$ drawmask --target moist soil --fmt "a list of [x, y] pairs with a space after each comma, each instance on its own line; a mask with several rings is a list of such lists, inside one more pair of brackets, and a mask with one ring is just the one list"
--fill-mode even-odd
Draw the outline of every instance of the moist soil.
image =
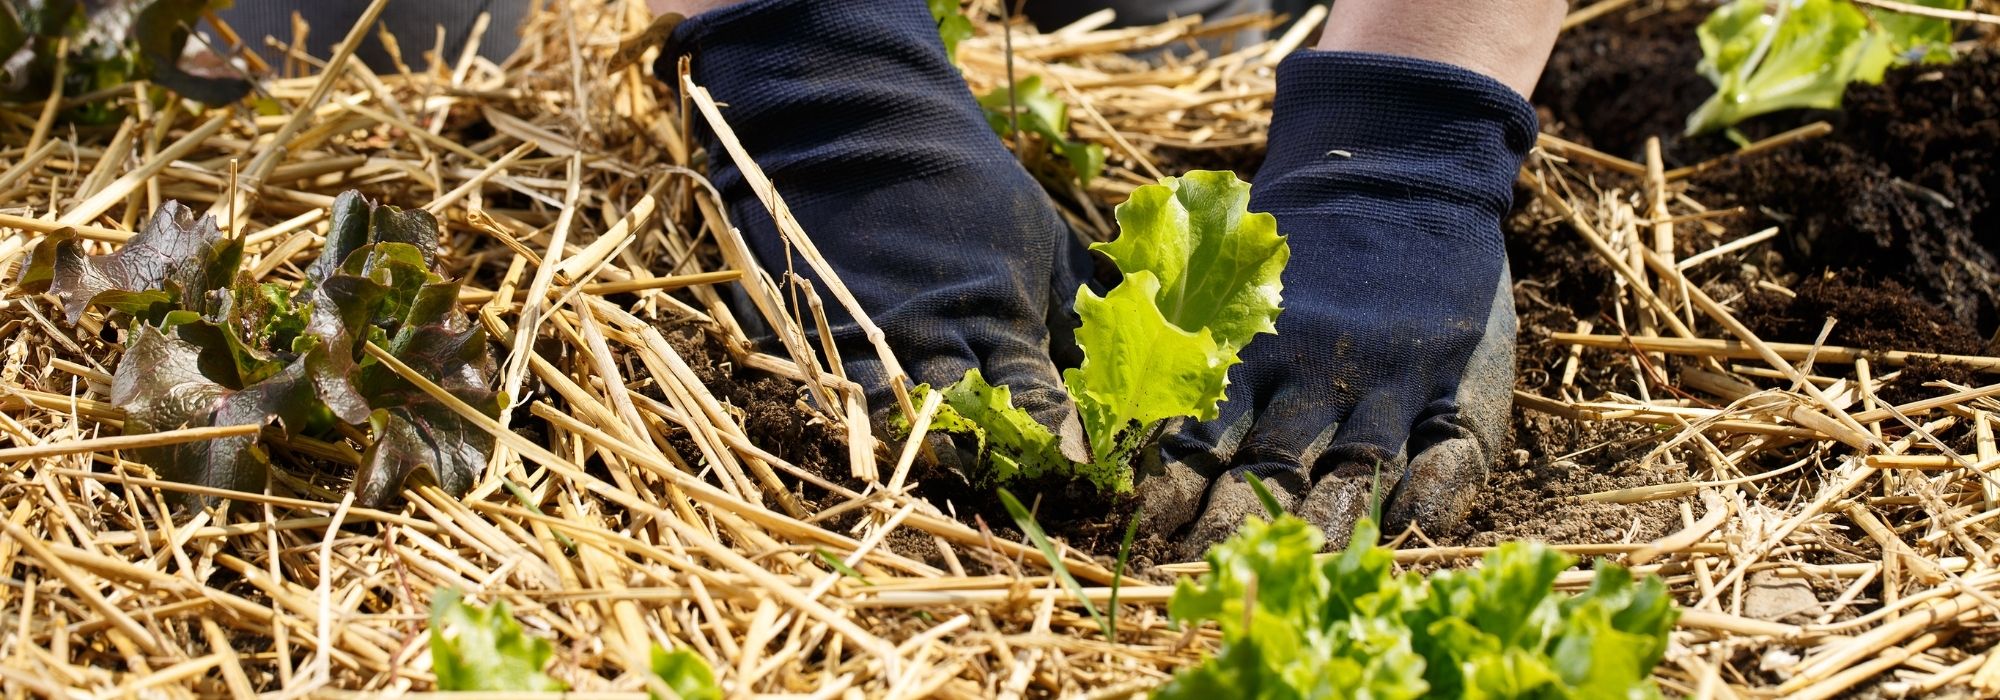
[[[2000, 58], [1984, 49], [1949, 65], [1897, 69], [1881, 85], [1850, 87], [1844, 112], [1798, 111], [1766, 115], [1738, 126], [1752, 140], [1822, 119], [1835, 125], [1832, 134], [1754, 157], [1722, 160], [1691, 178], [1689, 195], [1712, 208], [1744, 206], [1745, 214], [1716, 220], [1717, 228], [1683, 227], [1682, 256], [1773, 225], [1785, 233], [1730, 266], [1713, 262], [1701, 284], [1765, 340], [1813, 343], [1829, 317], [1837, 320], [1826, 342], [1861, 348], [1986, 355], [2000, 314], [2000, 213], [1988, 205], [2000, 188]], [[1580, 543], [1642, 541], [1662, 537], [1683, 525], [1679, 501], [1611, 505], [1580, 500], [1588, 494], [1689, 479], [1674, 453], [1655, 454], [1661, 432], [1624, 424], [1573, 421], [1516, 407], [1512, 455], [1497, 465], [1470, 518], [1458, 531], [1424, 535], [1445, 545], [1484, 545], [1521, 538]], [[1701, 54], [1693, 32], [1708, 8], [1668, 2], [1607, 16], [1572, 30], [1561, 39], [1533, 99], [1546, 131], [1621, 156], [1641, 160], [1647, 137], [1660, 136], [1668, 168], [1707, 162], [1736, 148], [1722, 136], [1682, 137], [1683, 120], [1713, 89], [1693, 69]], [[1612, 272], [1569, 230], [1517, 193], [1515, 210], [1505, 222], [1520, 322], [1517, 389], [1557, 396], [1570, 349], [1543, 341], [1553, 332], [1575, 331], [1580, 318], [1614, 330]], [[668, 337], [717, 396], [738, 410], [750, 437], [782, 458], [855, 490], [863, 485], [846, 475], [844, 439], [809, 408], [797, 383], [734, 367], [720, 344], [692, 327], [670, 329]], [[1057, 484], [1025, 484], [1013, 489], [1036, 509], [1038, 523], [1054, 537], [1108, 563], [1136, 505]], [[967, 524], [1018, 542], [1020, 534], [995, 498], [947, 470], [919, 467], [917, 492]], [[1929, 382], [1990, 382], [1959, 365], [1918, 361], [1880, 388], [1882, 399], [1899, 403], [1938, 394]], [[1584, 396], [1631, 389], [1632, 366], [1623, 354], [1592, 350], [1580, 355], [1573, 390]], [[1254, 174], [1261, 152], [1236, 149], [1183, 154], [1189, 165]], [[890, 538], [886, 545], [906, 556], [943, 565], [930, 539], [909, 532]], [[1171, 533], [1142, 533], [1134, 545], [1133, 562], [1169, 561]], [[1573, 163], [1601, 186], [1631, 189], [1639, 183]], [[842, 499], [805, 485], [797, 495], [818, 506]], [[965, 561], [969, 569], [1005, 570], [1004, 563]], [[691, 443], [676, 444], [686, 454], [698, 454]]]
[[[848, 474], [845, 435], [811, 408], [802, 383], [737, 366], [720, 340], [691, 325], [661, 328], [663, 335], [716, 397], [735, 411], [750, 440], [780, 458], [852, 491], [863, 492], [867, 485]], [[1136, 511], [1136, 499], [1106, 499], [1084, 484], [1052, 482], [1019, 484], [1009, 489], [1020, 497], [1048, 535], [1108, 563], [1115, 559], [1125, 527]], [[1022, 533], [991, 490], [976, 489], [954, 472], [918, 461], [910, 476], [914, 492], [970, 527], [990, 530], [996, 538], [1023, 542]], [[883, 544], [899, 554], [943, 568], [946, 564], [934, 541], [911, 528], [901, 528]], [[814, 512], [846, 501], [846, 497], [803, 483], [794, 493]], [[1162, 538], [1137, 538], [1133, 546], [1133, 560], [1167, 562], [1168, 543]], [[684, 455], [699, 455], [699, 448], [682, 432], [668, 436], [671, 444]], [[983, 574], [1006, 568], [996, 562], [961, 560], [968, 571]], [[858, 521], [859, 512], [835, 518], [823, 525], [832, 531], [844, 531]]]
[[[1701, 281], [1707, 292], [1734, 305], [1740, 319], [1764, 340], [1815, 343], [1829, 317], [1836, 320], [1826, 343], [1851, 347], [1987, 355], [2000, 304], [1999, 214], [1989, 209], [1989, 193], [1999, 192], [2000, 58], [1983, 49], [1946, 66], [1920, 66], [1891, 71], [1881, 85], [1850, 87], [1841, 112], [1803, 110], [1766, 115], [1738, 126], [1752, 140], [1824, 119], [1835, 127], [1831, 134], [1755, 157], [1726, 158], [1690, 179], [1690, 196], [1712, 208], [1744, 206], [1746, 214], [1719, 220], [1720, 232], [1682, 226], [1681, 256], [1775, 225], [1784, 233], [1774, 243]], [[1647, 138], [1659, 136], [1667, 167], [1693, 166], [1730, 153], [1736, 146], [1720, 135], [1684, 137], [1684, 118], [1714, 91], [1694, 69], [1701, 56], [1695, 33], [1708, 7], [1646, 4], [1575, 28], [1561, 38], [1533, 98], [1545, 130], [1612, 154], [1642, 162]], [[1685, 471], [1661, 459], [1647, 460], [1653, 433], [1638, 427], [1578, 422], [1516, 408], [1517, 468], [1498, 468], [1468, 531], [1444, 537], [1480, 544], [1518, 536], [1574, 542], [1639, 540], [1677, 529], [1681, 517], [1674, 501], [1626, 506], [1576, 501], [1581, 494], [1685, 479]], [[1515, 213], [1506, 224], [1521, 323], [1518, 387], [1553, 396], [1568, 358], [1568, 349], [1537, 342], [1551, 332], [1575, 330], [1577, 319], [1593, 319], [1599, 329], [1617, 328], [1609, 309], [1612, 273], [1565, 227], [1552, 222], [1517, 192]], [[1879, 389], [1882, 399], [1898, 403], [1938, 395], [1929, 382], [1984, 383], [1963, 365], [1917, 361]], [[1579, 357], [1577, 389], [1585, 396], [1604, 386], [1630, 392], [1632, 370], [1622, 356], [1590, 350]], [[1632, 189], [1637, 182], [1579, 165], [1598, 185]]]

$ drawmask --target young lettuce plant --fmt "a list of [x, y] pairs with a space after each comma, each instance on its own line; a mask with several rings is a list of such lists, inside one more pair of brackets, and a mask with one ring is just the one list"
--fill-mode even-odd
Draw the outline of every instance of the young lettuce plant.
[[1348, 548], [1332, 558], [1319, 558], [1323, 534], [1300, 518], [1281, 515], [1270, 521], [1252, 519], [1234, 537], [1208, 550], [1211, 571], [1198, 582], [1181, 579], [1169, 603], [1170, 616], [1184, 625], [1215, 621], [1223, 636], [1217, 655], [1182, 672], [1153, 697], [1163, 700], [1204, 700], [1217, 697], [1406, 700], [1425, 697], [1597, 699], [1642, 700], [1661, 696], [1649, 675], [1667, 649], [1667, 635], [1678, 615], [1660, 579], [1650, 576], [1636, 584], [1624, 568], [1600, 562], [1593, 584], [1579, 596], [1555, 595], [1551, 584], [1575, 560], [1542, 544], [1510, 541], [1488, 555], [1478, 569], [1395, 574], [1393, 552], [1374, 545], [1379, 534], [1370, 519], [1358, 522]]
[[1281, 299], [1280, 275], [1289, 258], [1289, 247], [1270, 214], [1247, 211], [1250, 186], [1229, 172], [1195, 171], [1136, 189], [1115, 211], [1121, 233], [1115, 241], [1091, 246], [1114, 262], [1124, 278], [1103, 297], [1080, 287], [1074, 305], [1082, 323], [1075, 336], [1085, 356], [1080, 366], [1064, 373], [1065, 386], [1078, 409], [1092, 457], [1088, 463], [1076, 463], [1061, 455], [1055, 435], [1013, 404], [1009, 388], [990, 386], [975, 369], [943, 391], [943, 406], [933, 425], [937, 430], [971, 436], [993, 482], [1052, 476], [1087, 479], [1101, 489], [1123, 494], [1133, 488], [1133, 460], [1155, 437], [1161, 422], [1174, 418], [1214, 419], [1225, 396], [1227, 371], [1240, 361], [1238, 352], [1258, 334], [1274, 332]]
[[434, 594], [431, 616], [430, 653], [438, 691], [488, 691], [547, 692], [567, 690], [567, 685], [543, 672], [554, 654], [552, 642], [526, 634], [503, 600], [484, 607], [467, 604], [458, 590], [444, 587]]
[[1103, 145], [1069, 140], [1068, 105], [1048, 91], [1039, 75], [1030, 75], [1016, 82], [1013, 90], [1004, 87], [998, 88], [978, 99], [991, 128], [1003, 138], [1009, 137], [1018, 123], [1019, 129], [1038, 136], [1052, 154], [1064, 159], [1080, 185], [1087, 185], [1103, 171], [1106, 157]]
[[[336, 423], [369, 427], [369, 441], [353, 483], [360, 503], [378, 507], [395, 498], [408, 476], [421, 472], [453, 495], [466, 491], [492, 451], [493, 438], [362, 350], [366, 344], [377, 344], [449, 393], [493, 417], [502, 404], [490, 387], [494, 363], [483, 332], [456, 307], [460, 284], [434, 274], [439, 238], [435, 219], [428, 212], [372, 205], [351, 190], [335, 199], [323, 250], [296, 292], [286, 285], [257, 283], [241, 270], [243, 242], [222, 235], [214, 221], [170, 200], [121, 250], [87, 257], [77, 236], [66, 230], [49, 235], [33, 250], [17, 284], [21, 292], [54, 294], [72, 325], [93, 304], [126, 321], [127, 345], [113, 376], [110, 399], [124, 410], [126, 435], [203, 426], [262, 425], [276, 418], [287, 437], [316, 436], [338, 441]], [[138, 449], [135, 456], [170, 480], [241, 491], [259, 491], [266, 482], [271, 461], [260, 436], [251, 435]]]
[[[1848, 0], [1734, 0], [1717, 8], [1697, 29], [1704, 56], [1697, 68], [1718, 90], [1689, 117], [1687, 133], [1691, 135], [1727, 128], [1747, 118], [1779, 110], [1799, 108], [1837, 109], [1847, 85], [1853, 82], [1879, 83], [1888, 67], [1918, 62], [1943, 62], [1951, 60], [1952, 25], [1948, 20], [1889, 11], [1865, 12]], [[1965, 0], [1919, 0], [1914, 4], [1962, 11]]]

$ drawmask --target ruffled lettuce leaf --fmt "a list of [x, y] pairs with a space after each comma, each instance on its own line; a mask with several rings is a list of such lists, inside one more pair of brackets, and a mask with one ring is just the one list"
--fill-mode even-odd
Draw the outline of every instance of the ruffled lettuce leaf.
[[1206, 557], [1212, 569], [1198, 581], [1180, 580], [1169, 604], [1169, 615], [1181, 623], [1215, 622], [1222, 635], [1217, 655], [1180, 673], [1154, 697], [1170, 700], [1221, 698], [1620, 698], [1635, 700], [1660, 697], [1649, 674], [1665, 654], [1668, 634], [1677, 615], [1661, 581], [1654, 576], [1636, 584], [1624, 568], [1601, 562], [1593, 585], [1579, 596], [1554, 593], [1554, 578], [1575, 560], [1539, 543], [1507, 543], [1486, 557], [1478, 569], [1396, 574], [1393, 553], [1374, 544], [1379, 534], [1370, 520], [1360, 521], [1347, 548], [1329, 559], [1316, 556], [1322, 542], [1320, 531], [1296, 517], [1282, 516], [1271, 522], [1252, 518], [1234, 537], [1211, 548]]
[[[1781, 110], [1799, 108], [1838, 109], [1847, 85], [1854, 82], [1879, 83], [1889, 66], [1949, 60], [1953, 28], [1949, 20], [1882, 10], [1867, 12], [1847, 0], [1782, 0], [1775, 5], [1764, 0], [1734, 0], [1717, 8], [1696, 31], [1704, 54], [1696, 69], [1717, 86], [1717, 92], [1688, 117], [1688, 135], [1724, 129], [1750, 117]], [[1914, 4], [1962, 11], [1965, 0], [1919, 0]]]
[[546, 674], [544, 670], [553, 656], [553, 646], [548, 640], [527, 635], [502, 600], [484, 608], [466, 603], [456, 589], [442, 589], [434, 595], [431, 614], [430, 653], [439, 691], [479, 691], [550, 692], [567, 690], [566, 684]]
[[[72, 323], [93, 304], [130, 317], [131, 343], [114, 373], [113, 400], [128, 409], [128, 435], [187, 427], [279, 423], [287, 436], [341, 437], [329, 433], [336, 422], [369, 427], [371, 436], [353, 485], [363, 505], [380, 506], [394, 499], [410, 477], [420, 474], [453, 495], [467, 490], [492, 451], [493, 439], [439, 401], [361, 352], [363, 344], [378, 343], [453, 396], [493, 416], [502, 404], [491, 388], [495, 365], [483, 331], [457, 308], [458, 284], [433, 273], [438, 250], [436, 221], [426, 212], [371, 205], [355, 191], [336, 198], [327, 244], [300, 289], [252, 282], [239, 274], [241, 242], [223, 238], [211, 219], [196, 220], [188, 209], [171, 201], [123, 248], [107, 255], [85, 256], [78, 238], [58, 231], [36, 247], [18, 282], [21, 292], [55, 294]], [[268, 474], [269, 456], [254, 435], [141, 450], [137, 456], [170, 479], [234, 490], [259, 490]]]
[[1088, 480], [1101, 489], [1124, 493], [1133, 487], [1132, 462], [1166, 420], [1175, 418], [1214, 419], [1226, 397], [1227, 372], [1240, 361], [1239, 351], [1259, 334], [1273, 333], [1281, 299], [1280, 275], [1289, 258], [1289, 247], [1270, 214], [1248, 212], [1249, 186], [1228, 172], [1196, 171], [1141, 187], [1115, 211], [1121, 233], [1115, 241], [1092, 246], [1115, 263], [1125, 278], [1104, 296], [1079, 288], [1074, 307], [1082, 322], [1075, 335], [1084, 357], [1080, 366], [1064, 373], [1065, 387], [1076, 405], [1091, 453], [1090, 462], [1076, 463], [1060, 455], [1056, 436], [1015, 406], [1007, 389], [991, 387], [974, 370], [944, 392], [949, 415], [934, 424], [938, 431], [971, 435], [989, 469], [984, 475], [997, 482], [1055, 473]]
[[155, 322], [171, 309], [204, 310], [210, 292], [230, 286], [242, 258], [241, 241], [225, 240], [211, 217], [195, 218], [191, 210], [175, 201], [169, 201], [120, 249], [107, 255], [87, 256], [82, 252], [82, 242], [71, 229], [62, 229], [43, 238], [31, 252], [17, 285], [25, 293], [51, 293], [60, 301], [67, 321], [74, 324], [89, 306], [96, 304]]

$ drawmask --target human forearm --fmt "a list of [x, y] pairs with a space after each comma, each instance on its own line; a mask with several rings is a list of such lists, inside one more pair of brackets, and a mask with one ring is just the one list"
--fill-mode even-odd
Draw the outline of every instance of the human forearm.
[[1531, 94], [1554, 43], [1567, 7], [1563, 0], [1340, 0], [1334, 3], [1317, 49], [1391, 54], [1452, 64], [1492, 77], [1525, 96]]
[[656, 15], [672, 12], [690, 17], [709, 10], [740, 3], [743, 0], [646, 0], [647, 7]]

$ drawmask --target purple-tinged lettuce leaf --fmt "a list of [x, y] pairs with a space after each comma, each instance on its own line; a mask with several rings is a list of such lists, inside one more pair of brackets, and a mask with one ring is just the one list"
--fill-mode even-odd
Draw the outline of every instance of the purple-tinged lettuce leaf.
[[249, 93], [252, 87], [249, 81], [229, 71], [216, 72], [190, 68], [182, 63], [183, 53], [195, 25], [207, 10], [227, 8], [231, 3], [226, 0], [154, 0], [136, 14], [131, 30], [139, 62], [152, 82], [190, 99], [212, 106], [226, 105], [237, 101]]
[[[411, 475], [424, 473], [444, 491], [458, 495], [470, 487], [493, 450], [494, 437], [380, 363], [372, 363], [361, 371], [360, 389], [374, 409], [368, 418], [375, 438], [365, 455], [354, 485], [362, 503], [384, 503], [397, 493]], [[483, 329], [474, 327], [456, 331], [445, 322], [402, 330], [388, 348], [391, 353], [456, 398], [492, 417], [501, 409], [498, 393], [488, 387], [494, 369]]]
[[315, 285], [336, 272], [354, 251], [370, 243], [369, 226], [371, 206], [358, 190], [346, 190], [336, 197], [329, 211], [329, 225], [320, 254], [304, 272], [308, 286]]
[[67, 322], [75, 323], [93, 302], [137, 317], [155, 320], [173, 307], [200, 312], [207, 306], [209, 293], [230, 286], [242, 258], [242, 242], [223, 239], [212, 218], [195, 219], [191, 209], [169, 200], [135, 236], [112, 254], [84, 256], [81, 242], [72, 231], [60, 230], [45, 237], [33, 250], [16, 286], [28, 293], [52, 292], [61, 302]]
[[[364, 506], [387, 506], [415, 473], [456, 495], [468, 489], [494, 447], [492, 437], [360, 351], [365, 343], [381, 344], [458, 399], [492, 416], [502, 407], [491, 387], [495, 363], [484, 334], [456, 305], [460, 286], [432, 272], [438, 250], [436, 221], [425, 211], [372, 206], [353, 191], [337, 197], [326, 251], [309, 269], [303, 289], [253, 282], [239, 273], [241, 243], [222, 238], [211, 219], [196, 220], [186, 208], [171, 202], [126, 247], [105, 256], [84, 256], [75, 235], [59, 232], [37, 247], [18, 284], [27, 292], [52, 292], [62, 301], [72, 321], [93, 303], [131, 316], [131, 343], [114, 374], [113, 399], [128, 410], [128, 435], [187, 427], [278, 423], [288, 435], [333, 439], [334, 422], [369, 426], [373, 431], [354, 485]], [[138, 457], [171, 479], [229, 489], [257, 490], [268, 477], [269, 457], [253, 436], [141, 450]]]
[[[221, 335], [202, 321], [163, 329], [142, 325], [135, 327], [113, 378], [112, 401], [126, 410], [125, 434], [138, 434], [193, 427], [264, 424], [276, 418], [290, 434], [296, 434], [329, 412], [340, 419], [355, 422], [366, 418], [366, 408], [346, 383], [342, 357], [317, 346], [256, 383], [236, 390], [215, 380], [216, 356], [228, 350], [199, 344], [217, 342]], [[269, 458], [254, 436], [243, 436], [141, 449], [136, 456], [170, 480], [240, 491], [260, 492], [268, 476]]]

